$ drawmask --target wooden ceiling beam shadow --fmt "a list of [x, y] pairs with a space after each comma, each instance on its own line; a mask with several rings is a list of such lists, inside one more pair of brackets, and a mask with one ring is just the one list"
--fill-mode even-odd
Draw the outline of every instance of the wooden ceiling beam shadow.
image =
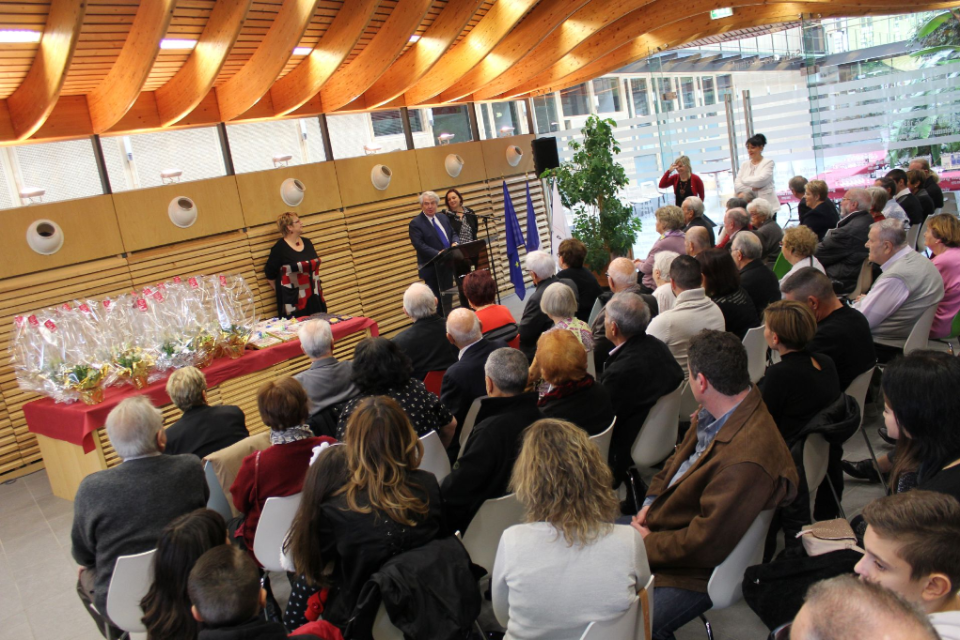
[[115, 125], [134, 104], [146, 81], [160, 50], [160, 42], [167, 30], [176, 5], [176, 0], [151, 0], [140, 3], [126, 40], [120, 53], [107, 75], [91, 93], [87, 94], [87, 102], [93, 133], [100, 134]]
[[381, 76], [365, 93], [363, 97], [367, 108], [374, 108], [389, 102], [401, 95], [428, 72], [448, 50], [450, 46], [467, 25], [484, 0], [450, 0], [419, 40], [404, 52], [390, 68], [390, 72]]
[[253, 0], [218, 0], [205, 24], [196, 45], [183, 65], [170, 80], [156, 90], [155, 95], [161, 126], [167, 127], [179, 121], [196, 108], [210, 92], [229, 54], [237, 40]]
[[44, 29], [37, 51], [28, 73], [17, 89], [6, 99], [13, 129], [19, 141], [28, 138], [36, 132], [49, 116], [55, 106], [64, 83], [69, 66], [76, 48], [86, 8], [86, 0], [52, 0]]
[[339, 11], [319, 42], [307, 57], [303, 60], [291, 71], [273, 85], [270, 92], [276, 116], [286, 115], [302, 107], [314, 98], [356, 45], [380, 4], [382, 0], [349, 0], [349, 7], [346, 3]]
[[251, 57], [238, 72], [216, 90], [221, 119], [225, 122], [233, 119], [247, 111], [269, 91], [286, 64], [307, 28], [320, 0], [285, 0], [270, 28]]

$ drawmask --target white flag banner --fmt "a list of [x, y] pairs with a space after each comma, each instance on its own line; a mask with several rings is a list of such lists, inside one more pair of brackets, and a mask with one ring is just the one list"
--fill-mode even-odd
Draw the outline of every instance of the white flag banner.
[[559, 246], [562, 241], [571, 237], [556, 181], [554, 180], [551, 204], [552, 213], [551, 226], [552, 233], [551, 242], [551, 250], [554, 257], [558, 259]]

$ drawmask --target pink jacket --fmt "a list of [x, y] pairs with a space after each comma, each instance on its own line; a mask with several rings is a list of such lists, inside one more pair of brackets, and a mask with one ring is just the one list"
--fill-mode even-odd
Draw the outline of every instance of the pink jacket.
[[639, 269], [643, 275], [642, 280], [642, 284], [652, 290], [657, 288], [653, 278], [654, 261], [656, 254], [662, 251], [673, 251], [681, 255], [685, 255], [686, 251], [685, 246], [685, 236], [683, 231], [679, 230], [671, 230], [658, 240], [651, 249], [646, 259], [640, 264]]
[[950, 335], [954, 317], [960, 312], [960, 248], [947, 248], [942, 254], [932, 257], [932, 262], [942, 277], [944, 284], [944, 295], [938, 306], [930, 334], [930, 338], [946, 337]]

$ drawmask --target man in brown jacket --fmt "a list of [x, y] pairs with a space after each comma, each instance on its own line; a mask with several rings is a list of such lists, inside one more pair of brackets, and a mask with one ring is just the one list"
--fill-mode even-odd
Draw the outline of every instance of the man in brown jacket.
[[706, 589], [712, 570], [726, 559], [761, 511], [787, 504], [795, 497], [798, 475], [789, 451], [762, 400], [759, 390], [750, 383], [746, 353], [740, 341], [730, 333], [706, 330], [691, 339], [688, 358], [689, 378], [693, 393], [701, 408], [681, 444], [652, 482], [642, 509], [631, 524], [643, 535], [648, 559], [656, 577], [655, 599], [657, 610], [653, 632], [653, 640], [672, 640], [674, 631], [713, 606]]

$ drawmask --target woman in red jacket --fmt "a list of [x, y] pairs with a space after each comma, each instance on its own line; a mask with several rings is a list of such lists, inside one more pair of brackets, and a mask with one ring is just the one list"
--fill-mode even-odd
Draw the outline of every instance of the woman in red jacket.
[[687, 156], [680, 156], [668, 169], [661, 178], [659, 188], [663, 189], [672, 186], [675, 194], [675, 204], [679, 207], [687, 197], [696, 196], [703, 200], [705, 196], [704, 186], [701, 179], [692, 172], [690, 160]]

